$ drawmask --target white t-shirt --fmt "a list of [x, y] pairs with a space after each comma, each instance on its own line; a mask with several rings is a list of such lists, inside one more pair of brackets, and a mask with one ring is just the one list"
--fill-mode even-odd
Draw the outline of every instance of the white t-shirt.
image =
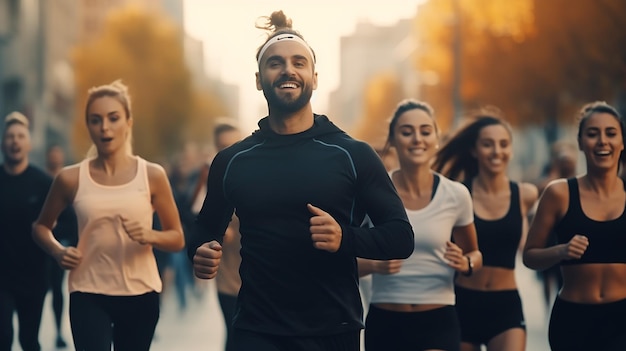
[[427, 206], [419, 210], [406, 210], [414, 231], [415, 245], [413, 254], [403, 262], [400, 272], [392, 275], [372, 274], [372, 303], [434, 304], [455, 305], [454, 285], [454, 269], [450, 268], [444, 259], [446, 241], [451, 240], [452, 228], [465, 226], [470, 224], [474, 221], [472, 201], [469, 191], [463, 184], [450, 180], [439, 174], [440, 181], [433, 198]]

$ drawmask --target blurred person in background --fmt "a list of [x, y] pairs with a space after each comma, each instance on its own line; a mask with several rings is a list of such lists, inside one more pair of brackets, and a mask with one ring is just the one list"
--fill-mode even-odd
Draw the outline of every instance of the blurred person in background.
[[[530, 228], [523, 256], [524, 264], [531, 269], [541, 270], [559, 264], [564, 282], [553, 305], [550, 318], [548, 336], [551, 349], [555, 351], [610, 350], [626, 350], [626, 234], [626, 199], [625, 182], [617, 175], [624, 147], [624, 122], [615, 108], [603, 102], [594, 102], [583, 106], [579, 115], [578, 146], [584, 155], [586, 163], [586, 173], [565, 179], [557, 179], [548, 184], [539, 202], [535, 216]], [[556, 234], [557, 241], [554, 245], [550, 240], [552, 233]]]
[[[75, 349], [80, 350], [110, 350], [111, 346], [118, 351], [149, 351], [159, 316], [159, 295], [162, 285], [153, 251], [153, 247], [163, 251], [178, 251], [184, 247], [184, 238], [178, 212], [164, 167], [133, 154], [131, 141], [133, 121], [130, 98], [127, 87], [119, 81], [89, 89], [85, 111], [86, 127], [93, 144], [86, 158], [78, 163], [63, 169], [55, 178], [41, 213], [33, 227], [33, 235], [37, 243], [64, 268], [69, 270], [68, 287], [70, 294], [70, 319]], [[63, 245], [53, 235], [52, 228], [62, 211], [72, 204], [78, 220], [79, 239], [76, 247]], [[163, 230], [153, 230], [153, 214], [156, 210]]]
[[546, 170], [542, 178], [536, 183], [540, 195], [547, 185], [549, 183], [553, 180], [561, 178], [569, 178], [576, 175], [578, 162], [578, 149], [575, 143], [563, 140], [561, 140], [552, 144], [550, 150], [550, 159]]
[[43, 205], [53, 178], [37, 167], [30, 164], [29, 154], [32, 149], [28, 118], [18, 112], [12, 112], [4, 118], [4, 131], [2, 137], [2, 148], [3, 162], [0, 168], [0, 275], [2, 281], [0, 285], [0, 351], [11, 351], [13, 340], [13, 316], [16, 311], [18, 319], [18, 338], [23, 351], [40, 351], [39, 332], [44, 301], [49, 287], [49, 278], [48, 259], [46, 253], [38, 247], [31, 236], [32, 224], [36, 219]]
[[478, 239], [478, 246], [483, 256], [483, 268], [474, 275], [458, 275], [456, 279], [456, 307], [460, 322], [462, 339], [461, 351], [479, 351], [484, 344], [488, 351], [524, 351], [526, 346], [526, 327], [521, 300], [515, 276], [516, 256], [524, 245], [527, 226], [527, 214], [537, 200], [538, 192], [535, 185], [528, 183], [520, 183], [510, 180], [507, 173], [509, 163], [513, 155], [511, 126], [502, 118], [500, 111], [494, 108], [486, 108], [476, 112], [464, 126], [451, 136], [437, 154], [434, 169], [453, 179], [461, 180], [470, 191], [473, 200], [474, 218]]
[[[574, 177], [577, 171], [578, 155], [579, 151], [575, 143], [563, 140], [553, 143], [550, 149], [550, 160], [545, 173], [543, 177], [537, 181], [537, 186], [540, 196], [548, 184], [555, 179], [568, 178]], [[546, 269], [537, 271], [537, 275], [541, 282], [543, 287], [544, 301], [549, 311], [554, 298], [562, 286], [562, 279], [559, 265], [554, 265]], [[529, 224], [535, 214], [537, 205], [535, 205], [529, 213]], [[553, 234], [550, 238], [552, 244], [556, 244], [556, 238]]]
[[[257, 52], [256, 86], [266, 97], [269, 114], [258, 122], [259, 129], [250, 136], [217, 154], [211, 165], [207, 185], [207, 194], [198, 217], [199, 235], [188, 246], [196, 277], [213, 280], [219, 272], [224, 236], [234, 211], [239, 220], [241, 237], [241, 284], [233, 325], [234, 350], [258, 350], [358, 351], [360, 347], [360, 332], [363, 327], [363, 307], [360, 298], [356, 257], [376, 259], [396, 259], [409, 257], [413, 249], [413, 232], [399, 197], [380, 159], [370, 145], [352, 138], [333, 124], [326, 116], [312, 113], [311, 96], [317, 85], [314, 53], [282, 11], [275, 11], [258, 27], [272, 32]], [[367, 213], [374, 226], [370, 228], [360, 227]]]
[[463, 184], [452, 181], [431, 170], [431, 162], [439, 147], [439, 133], [432, 108], [425, 103], [413, 100], [402, 100], [392, 115], [385, 151], [394, 147], [400, 168], [390, 171], [390, 176], [401, 198], [415, 233], [414, 253], [405, 260], [393, 260], [383, 261], [358, 259], [360, 275], [372, 274], [372, 294], [365, 325], [365, 351], [410, 350], [435, 350], [458, 351], [460, 347], [460, 328], [455, 309], [454, 284], [455, 274], [471, 275], [482, 267], [482, 258], [478, 248], [472, 208], [472, 200], [468, 190]]
[[[233, 341], [232, 322], [236, 312], [237, 297], [241, 284], [241, 279], [239, 273], [239, 269], [241, 261], [240, 251], [241, 247], [241, 236], [239, 230], [239, 221], [236, 215], [233, 215], [224, 235], [222, 246], [222, 255], [220, 265], [220, 269], [216, 277], [216, 283], [218, 299], [225, 323], [226, 329], [226, 335], [225, 350], [230, 351], [234, 350]], [[213, 138], [215, 150], [219, 153], [242, 139], [242, 135], [238, 126], [233, 122], [222, 118], [215, 126], [213, 132]], [[210, 163], [203, 167], [199, 180], [200, 186], [204, 191], [195, 193], [198, 195], [203, 198], [206, 194], [206, 185]]]
[[[66, 348], [67, 344], [63, 336], [63, 331], [64, 291], [63, 285], [65, 277], [65, 270], [57, 264], [51, 256], [47, 255], [50, 261], [49, 265], [50, 289], [52, 296], [52, 306], [56, 329], [55, 347], [60, 348]], [[77, 225], [75, 214], [72, 207], [68, 206], [61, 214], [53, 231], [56, 238], [65, 246], [75, 246], [78, 240]], [[46, 170], [49, 175], [54, 178], [66, 164], [64, 150], [58, 145], [51, 145], [46, 152]]]
[[[161, 278], [163, 281], [163, 293], [173, 285], [174, 291], [178, 305], [178, 310], [182, 315], [187, 309], [187, 297], [189, 288], [193, 286], [193, 274], [191, 266], [186, 257], [184, 250], [174, 252], [164, 251], [155, 248], [154, 251]], [[178, 210], [183, 232], [186, 237], [193, 228], [193, 223], [195, 219], [190, 209], [189, 191], [190, 185], [188, 170], [182, 165], [184, 156], [179, 155], [173, 157], [172, 161], [167, 163], [166, 168], [174, 199]], [[153, 229], [163, 230], [157, 213], [155, 213], [153, 220]]]

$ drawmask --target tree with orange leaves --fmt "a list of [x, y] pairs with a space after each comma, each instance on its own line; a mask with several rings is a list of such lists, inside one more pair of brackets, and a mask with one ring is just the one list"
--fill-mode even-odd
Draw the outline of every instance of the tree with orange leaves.
[[[506, 111], [509, 120], [516, 125], [547, 123], [546, 134], [548, 141], [555, 140], [557, 124], [568, 120], [583, 102], [597, 99], [610, 101], [624, 96], [626, 89], [626, 52], [622, 49], [626, 43], [626, 25], [616, 14], [626, 12], [626, 3], [619, 0], [583, 0], [579, 1], [555, 0], [546, 1], [520, 0], [503, 1], [493, 0], [460, 1], [456, 0], [430, 0], [420, 8], [416, 21], [421, 39], [421, 48], [416, 61], [418, 70], [432, 70], [438, 75], [439, 85], [422, 87], [423, 98], [434, 104], [442, 118], [453, 118], [452, 95], [454, 84], [459, 84], [462, 107], [471, 108], [493, 103]], [[460, 51], [458, 56], [453, 56], [454, 24], [460, 25]], [[457, 80], [454, 79], [454, 60], [460, 64], [461, 70]], [[459, 1], [458, 12], [454, 13], [453, 1]]]
[[[170, 155], [184, 144], [186, 138], [190, 136], [199, 138], [203, 130], [206, 135], [210, 129], [210, 118], [226, 114], [226, 109], [211, 92], [202, 91], [194, 87], [184, 56], [182, 31], [168, 19], [156, 13], [148, 12], [138, 7], [130, 6], [111, 13], [100, 36], [75, 48], [73, 59], [76, 72], [76, 89], [82, 94], [93, 86], [120, 79], [133, 91], [135, 128], [134, 145], [138, 153], [149, 159], [159, 160]], [[74, 150], [79, 150], [79, 156], [87, 150], [89, 142], [84, 129], [84, 95], [77, 100], [76, 115], [74, 123]]]

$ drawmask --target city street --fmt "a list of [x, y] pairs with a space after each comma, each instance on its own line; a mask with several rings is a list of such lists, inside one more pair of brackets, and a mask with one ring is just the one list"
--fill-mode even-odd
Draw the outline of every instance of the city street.
[[[213, 280], [206, 285], [205, 294], [200, 300], [190, 296], [187, 310], [183, 312], [179, 311], [173, 290], [168, 290], [163, 293], [163, 303], [160, 318], [152, 348], [153, 351], [219, 351], [223, 350], [224, 331], [223, 320], [217, 299]], [[547, 340], [547, 316], [543, 301], [541, 286], [537, 280], [535, 272], [528, 270], [518, 260], [517, 265], [517, 274], [524, 306], [528, 335], [527, 351], [549, 351]], [[42, 346], [42, 351], [54, 351], [54, 323], [49, 294], [45, 303], [40, 336], [40, 342]], [[67, 341], [71, 343], [71, 333], [66, 313], [64, 323], [64, 334]], [[13, 351], [21, 350], [15, 337]], [[61, 350], [74, 351], [72, 346]]]

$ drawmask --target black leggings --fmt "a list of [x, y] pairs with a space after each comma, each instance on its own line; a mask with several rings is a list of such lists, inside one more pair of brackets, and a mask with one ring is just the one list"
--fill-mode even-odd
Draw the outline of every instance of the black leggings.
[[115, 351], [148, 351], [150, 347], [159, 316], [159, 295], [155, 292], [134, 296], [113, 296], [76, 292], [72, 292], [70, 296], [70, 322], [76, 351], [110, 351], [112, 342]]
[[[43, 307], [46, 294], [47, 291], [42, 289], [29, 291], [27, 290], [19, 291], [10, 287], [8, 289], [0, 288], [0, 351], [11, 351], [13, 339], [13, 318], [14, 312], [17, 312], [18, 318], [18, 338], [21, 346], [24, 351], [37, 351], [41, 350], [38, 338]], [[8, 284], [13, 284], [9, 281]]]
[[55, 259], [51, 259], [49, 266], [50, 290], [52, 294], [52, 306], [54, 314], [54, 318], [57, 332], [60, 335], [62, 324], [62, 318], [64, 301], [63, 290], [63, 285], [65, 274], [65, 270], [59, 266]]

